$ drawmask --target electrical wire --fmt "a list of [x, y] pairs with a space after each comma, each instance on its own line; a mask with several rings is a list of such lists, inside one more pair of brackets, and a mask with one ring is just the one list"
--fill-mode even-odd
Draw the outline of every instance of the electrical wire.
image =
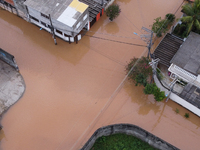
[[135, 24], [132, 23], [123, 13], [122, 11], [121, 14], [134, 26], [141, 34], [141, 30], [136, 27]]
[[85, 36], [89, 36], [90, 37], [99, 39], [109, 41], [115, 42], [123, 44], [132, 45], [137, 46], [146, 47], [148, 46], [138, 44], [130, 43], [128, 43], [120, 41], [112, 40], [99, 37], [89, 35], [85, 34]]
[[90, 30], [88, 31], [84, 29], [82, 30], [93, 33], [98, 34], [109, 36], [117, 37], [122, 38], [132, 39], [136, 39], [141, 40], [141, 38], [136, 38], [123, 36], [118, 36], [113, 34], [109, 34], [97, 32], [91, 31]]
[[103, 107], [99, 112], [97, 115], [92, 121], [82, 134], [74, 144], [70, 150], [72, 150], [76, 145], [78, 141], [82, 138], [83, 138], [84, 134], [85, 136], [88, 131], [89, 133], [89, 130], [92, 130], [94, 126], [95, 126], [97, 122], [105, 112], [111, 104], [112, 103], [114, 99], [120, 91], [124, 84], [124, 83], [132, 71], [138, 63], [140, 60], [143, 55], [144, 57], [144, 54], [148, 51], [146, 50], [145, 49], [139, 58], [132, 67], [127, 74], [123, 79], [116, 89], [112, 94], [106, 103]]
[[83, 44], [84, 46], [90, 49], [103, 56], [110, 60], [119, 64], [120, 65], [125, 67], [127, 65], [125, 64], [124, 63], [119, 61], [120, 60], [116, 60], [116, 59], [111, 57], [108, 55], [107, 55], [100, 51], [95, 49], [96, 48], [92, 48], [90, 45], [90, 47], [84, 43]]

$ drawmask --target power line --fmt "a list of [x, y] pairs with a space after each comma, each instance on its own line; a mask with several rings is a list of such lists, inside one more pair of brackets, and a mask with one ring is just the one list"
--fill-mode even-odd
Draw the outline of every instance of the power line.
[[90, 30], [88, 31], [84, 29], [82, 30], [89, 32], [97, 34], [95, 33], [100, 34], [102, 34], [103, 35], [117, 37], [122, 38], [135, 39], [141, 40], [141, 38], [136, 38], [123, 36], [118, 36], [113, 34], [109, 34], [97, 32], [91, 31]]
[[109, 98], [103, 107], [95, 117], [89, 125], [78, 139], [74, 144], [70, 150], [72, 150], [77, 144], [80, 139], [84, 137], [84, 135], [92, 130], [98, 121], [109, 107], [114, 100], [118, 93], [119, 93], [128, 77], [132, 71], [138, 63], [140, 60], [143, 55], [144, 57], [144, 55], [146, 51], [145, 49], [139, 58], [131, 68], [127, 74], [123, 79], [121, 82]]
[[142, 31], [136, 27], [124, 14], [123, 13], [122, 11], [122, 15], [124, 15], [126, 19], [136, 28], [140, 33]]
[[107, 55], [104, 53], [98, 50], [97, 50], [91, 46], [90, 47], [84, 43], [82, 43], [85, 47], [89, 48], [99, 54], [112, 61], [117, 63], [122, 66], [126, 66], [127, 65], [122, 62], [114, 58], [113, 58], [108, 55]]
[[112, 40], [99, 37], [93, 36], [92, 36], [85, 34], [85, 36], [87, 36], [99, 39], [104, 40], [115, 42], [129, 45], [139, 46], [143, 47], [147, 47], [148, 46], [138, 44], [130, 43], [128, 43], [120, 41]]

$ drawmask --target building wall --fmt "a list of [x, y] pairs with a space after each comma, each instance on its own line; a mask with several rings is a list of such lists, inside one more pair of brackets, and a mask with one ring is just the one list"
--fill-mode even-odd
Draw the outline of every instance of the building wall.
[[24, 4], [23, 3], [27, 0], [13, 0], [14, 4], [17, 9], [22, 11], [22, 12], [26, 13], [26, 9]]
[[[32, 23], [36, 24], [36, 25], [41, 27], [49, 32], [51, 32], [50, 27], [51, 26], [50, 19], [46, 18], [40, 15], [42, 14], [36, 10], [33, 9], [29, 7], [27, 7], [28, 9], [29, 17], [29, 21]], [[52, 18], [51, 17], [52, 23], [55, 29], [58, 29], [55, 31], [60, 31], [63, 33], [61, 34], [57, 32], [55, 32], [56, 35], [62, 38], [64, 37], [64, 33], [65, 34], [69, 36], [73, 36], [72, 32], [73, 30], [73, 29], [56, 20]]]
[[[79, 33], [86, 25], [87, 24], [89, 23], [89, 8], [87, 8], [87, 9], [79, 18], [73, 27], [74, 31], [77, 33]], [[80, 22], [80, 26], [78, 26], [78, 25]], [[87, 16], [85, 19], [86, 14]], [[77, 25], [78, 27], [77, 29]]]

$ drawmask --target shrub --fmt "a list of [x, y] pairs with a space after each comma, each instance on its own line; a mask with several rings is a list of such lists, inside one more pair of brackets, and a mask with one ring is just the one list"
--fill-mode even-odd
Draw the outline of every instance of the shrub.
[[118, 17], [121, 11], [118, 4], [113, 4], [111, 5], [107, 8], [105, 12], [106, 12], [106, 14], [109, 18], [111, 21], [117, 17], [117, 15]]
[[185, 115], [185, 118], [189, 118], [189, 113], [185, 113], [184, 117]]
[[161, 89], [157, 87], [155, 83], [151, 83], [153, 84], [148, 84], [145, 86], [144, 93], [147, 94], [153, 94], [154, 95], [154, 99], [157, 101], [161, 101], [166, 97], [164, 92], [159, 90]]
[[160, 88], [159, 88], [155, 91], [154, 92], [154, 99], [157, 101], [162, 101], [166, 96], [165, 97], [165, 92], [164, 91], [160, 91]]
[[[142, 59], [135, 58], [131, 59], [131, 60], [126, 67], [126, 71], [128, 75], [129, 72], [128, 79], [134, 81], [136, 86], [139, 84], [139, 85], [143, 85], [145, 87], [144, 92], [146, 94], [153, 94], [156, 101], [160, 101], [164, 99], [165, 97], [165, 93], [161, 91], [160, 90], [156, 85], [157, 84], [153, 83], [149, 84], [147, 81], [147, 77], [152, 76], [152, 69], [149, 64], [149, 59], [145, 57], [140, 58]], [[133, 70], [132, 68], [133, 66]], [[130, 71], [131, 69], [131, 73]]]
[[158, 87], [157, 87], [155, 83], [151, 83], [153, 84], [148, 84], [145, 86], [144, 93], [147, 94], [153, 94], [154, 92], [155, 91], [156, 91]]
[[161, 17], [159, 17], [153, 20], [155, 20], [155, 21], [152, 26], [152, 30], [155, 34], [156, 32], [156, 36], [158, 37], [161, 37], [163, 32], [164, 33], [169, 29], [167, 29], [169, 25], [170, 25], [174, 22], [175, 18], [175, 15], [173, 14], [168, 13], [170, 14], [166, 14], [165, 19], [161, 19]]
[[166, 14], [165, 19], [166, 19], [170, 22], [168, 23], [173, 23], [175, 19], [175, 15], [170, 13], [168, 14]]
[[180, 24], [178, 24], [175, 28], [173, 32], [173, 34], [174, 34], [179, 37], [182, 38], [188, 37], [187, 36], [187, 29], [188, 31], [187, 27], [188, 28], [186, 24], [184, 23]]
[[153, 30], [154, 34], [155, 32], [157, 37], [161, 37], [163, 32], [164, 34], [168, 29], [167, 30], [168, 22], [166, 19], [161, 19], [161, 17], [157, 17], [159, 18], [154, 19], [155, 21], [152, 26], [152, 32]]
[[135, 79], [136, 83], [135, 85], [137, 86], [139, 83], [139, 85], [143, 85], [145, 87], [147, 83], [147, 76], [143, 75], [145, 74], [139, 73], [136, 77]]

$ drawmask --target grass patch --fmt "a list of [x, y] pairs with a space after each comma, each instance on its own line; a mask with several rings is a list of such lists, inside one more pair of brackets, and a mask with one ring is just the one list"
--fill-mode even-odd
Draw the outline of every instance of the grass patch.
[[147, 143], [133, 136], [124, 134], [112, 134], [114, 135], [107, 136], [103, 136], [99, 138], [98, 138], [93, 146], [90, 150], [158, 150], [154, 148]]
[[179, 113], [179, 109], [176, 108], [175, 112], [178, 113]]

